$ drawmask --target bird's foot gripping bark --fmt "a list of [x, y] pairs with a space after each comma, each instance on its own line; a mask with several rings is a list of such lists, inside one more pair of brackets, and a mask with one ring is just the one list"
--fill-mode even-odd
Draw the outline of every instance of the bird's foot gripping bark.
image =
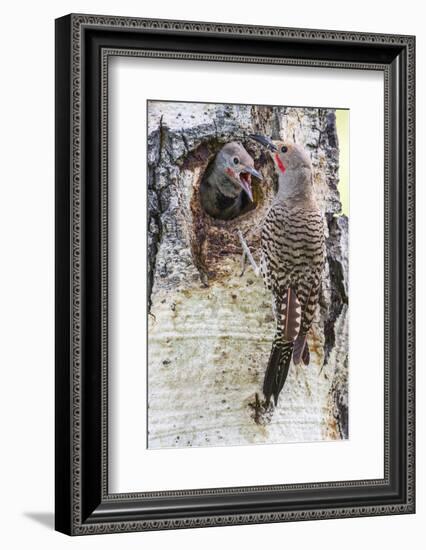
[[243, 249], [242, 260], [242, 268], [241, 277], [245, 271], [246, 259], [248, 259], [251, 265], [256, 276], [260, 276], [260, 268], [257, 264], [253, 257], [249, 248], [242, 234], [241, 230], [238, 229], [237, 233], [241, 244]]

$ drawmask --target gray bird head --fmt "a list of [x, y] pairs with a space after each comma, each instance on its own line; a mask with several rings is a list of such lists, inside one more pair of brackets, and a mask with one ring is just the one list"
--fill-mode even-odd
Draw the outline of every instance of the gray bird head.
[[275, 169], [278, 175], [279, 182], [279, 186], [287, 196], [292, 196], [310, 194], [312, 186], [312, 165], [308, 152], [301, 146], [293, 143], [273, 140], [265, 136], [257, 135], [250, 135], [251, 138], [260, 143], [267, 149], [274, 163]]
[[220, 175], [218, 186], [222, 194], [229, 197], [237, 197], [243, 190], [251, 201], [253, 201], [253, 196], [251, 186], [251, 175], [259, 179], [263, 179], [261, 175], [254, 167], [254, 162], [252, 158], [241, 144], [236, 142], [229, 142], [220, 150], [216, 157], [214, 169], [217, 175]]

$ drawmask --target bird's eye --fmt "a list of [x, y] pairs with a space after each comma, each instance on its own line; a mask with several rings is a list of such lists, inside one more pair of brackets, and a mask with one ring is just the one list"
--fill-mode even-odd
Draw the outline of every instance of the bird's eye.
[[238, 165], [240, 161], [238, 161], [240, 160], [236, 157], [233, 158], [233, 163], [236, 165]]
[[286, 147], [285, 145], [281, 147], [281, 151], [282, 153], [286, 153], [288, 150], [287, 145]]

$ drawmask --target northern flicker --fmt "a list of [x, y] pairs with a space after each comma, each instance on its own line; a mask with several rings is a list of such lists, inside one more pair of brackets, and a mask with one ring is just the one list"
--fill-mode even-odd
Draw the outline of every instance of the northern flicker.
[[276, 321], [276, 331], [263, 384], [263, 392], [268, 406], [272, 395], [276, 406], [287, 377], [292, 357], [296, 366], [302, 362], [308, 366], [310, 358], [307, 336], [312, 323], [319, 297], [322, 274], [325, 260], [325, 245], [323, 217], [316, 201], [313, 185], [311, 161], [306, 151], [299, 145], [270, 140], [263, 136], [253, 135], [252, 138], [266, 146], [273, 160], [278, 177], [278, 190], [263, 224], [261, 232], [261, 250], [260, 267], [257, 266], [241, 233], [239, 235], [244, 250], [257, 274], [262, 274], [265, 284], [272, 294], [272, 303]]
[[241, 144], [236, 142], [230, 142], [224, 145], [208, 168], [203, 178], [200, 188], [200, 195], [201, 203], [205, 211], [213, 217], [218, 219], [229, 220], [238, 216], [253, 199], [251, 184], [251, 176], [261, 179], [261, 174], [254, 167], [254, 162], [252, 158]]

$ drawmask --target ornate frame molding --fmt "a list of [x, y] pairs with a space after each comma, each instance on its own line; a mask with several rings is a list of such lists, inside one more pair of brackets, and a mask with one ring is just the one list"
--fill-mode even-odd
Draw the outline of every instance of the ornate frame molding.
[[[330, 31], [82, 15], [70, 15], [57, 21], [57, 166], [56, 181], [57, 203], [57, 345], [56, 371], [57, 459], [57, 529], [74, 535], [131, 531], [366, 516], [414, 512], [414, 289], [415, 111], [415, 39], [411, 36], [353, 33]], [[107, 349], [108, 282], [107, 271], [108, 254], [107, 231], [108, 160], [107, 145], [108, 101], [108, 58], [119, 55], [209, 61], [226, 61], [376, 70], [384, 72], [385, 84], [385, 455], [385, 475], [383, 480], [375, 480], [149, 493], [108, 494], [107, 453], [108, 354]], [[386, 488], [393, 486], [393, 498], [383, 496], [382, 502], [359, 505], [315, 505], [307, 499], [304, 511], [284, 505], [274, 511], [254, 507], [251, 512], [237, 513], [192, 514], [175, 517], [171, 514], [153, 516], [137, 507], [145, 499], [168, 498], [170, 503], [179, 496], [191, 498], [233, 495], [243, 500], [251, 494], [290, 494], [324, 490], [329, 491]], [[139, 35], [148, 38], [157, 36], [174, 37], [231, 37], [239, 44], [242, 36], [277, 51], [268, 55], [196, 52], [120, 45], [120, 35], [134, 39]], [[91, 264], [88, 253], [95, 245], [89, 243], [87, 232], [94, 231], [93, 219], [97, 221], [100, 244], [98, 261], [99, 296], [98, 329], [99, 367], [96, 373], [99, 386], [87, 388], [87, 349], [91, 341], [85, 331], [87, 308], [87, 277]], [[99, 449], [94, 452], [88, 444], [85, 428], [90, 410], [86, 406], [88, 395], [97, 389], [101, 395], [95, 412]], [[324, 44], [324, 57], [281, 56], [278, 46], [281, 42], [301, 45], [304, 50]], [[88, 217], [86, 206], [89, 172], [99, 175], [99, 212]], [[86, 128], [91, 124], [100, 137], [99, 168], [88, 169], [87, 148], [91, 146]], [[395, 459], [392, 441], [396, 436], [405, 446], [405, 468], [398, 471], [399, 490], [395, 488]], [[402, 325], [392, 326], [392, 288], [394, 284], [401, 286]], [[385, 59], [381, 63], [367, 57], [356, 62], [357, 47], [367, 44]], [[395, 135], [397, 101], [406, 106], [404, 135]], [[87, 67], [93, 68], [96, 62], [101, 98], [89, 99], [93, 91]], [[395, 432], [395, 395], [402, 401], [397, 405], [405, 411], [404, 424]], [[112, 31], [117, 40], [97, 43], [97, 31]], [[89, 122], [90, 109], [99, 100], [100, 117], [95, 123]], [[396, 220], [399, 248], [395, 248], [395, 237], [390, 224]], [[391, 336], [395, 331], [406, 340], [393, 345]], [[333, 58], [333, 49], [347, 52], [345, 59]], [[401, 363], [396, 373], [390, 366], [395, 355]], [[398, 150], [396, 165], [390, 155], [395, 156], [395, 143]], [[397, 379], [403, 382], [402, 387], [394, 388]], [[64, 399], [64, 391], [68, 391], [69, 400]], [[395, 191], [400, 202], [395, 204]]]

